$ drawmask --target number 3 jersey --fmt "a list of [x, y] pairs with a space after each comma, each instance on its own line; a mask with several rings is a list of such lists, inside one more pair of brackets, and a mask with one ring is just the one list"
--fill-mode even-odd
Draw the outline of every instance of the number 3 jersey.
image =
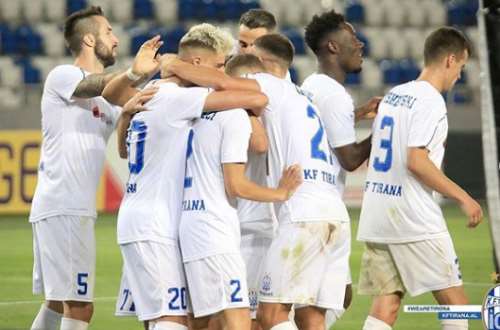
[[262, 92], [268, 97], [269, 102], [264, 112], [263, 121], [269, 140], [269, 172], [268, 181], [270, 187], [277, 187], [283, 171], [286, 167], [299, 163], [303, 170], [303, 182], [292, 197], [288, 201], [274, 204], [279, 223], [322, 221], [337, 222], [349, 222], [347, 210], [335, 185], [335, 173], [325, 130], [318, 110], [304, 94], [300, 88], [284, 79], [280, 79], [268, 74], [263, 73], [248, 76], [258, 82]]
[[446, 225], [440, 207], [434, 198], [432, 190], [419, 181], [407, 168], [408, 147], [422, 147], [428, 150], [430, 160], [440, 169], [443, 159], [448, 128], [446, 107], [443, 97], [432, 85], [425, 81], [413, 81], [394, 87], [381, 101], [373, 126], [372, 145], [358, 232], [358, 240], [371, 242], [394, 243], [410, 242], [440, 237], [448, 235]]
[[178, 225], [181, 215], [187, 139], [192, 124], [192, 120], [201, 116], [206, 98], [209, 93], [209, 89], [196, 87], [188, 88], [180, 87], [173, 83], [158, 83], [159, 90], [151, 100], [145, 105], [148, 110], [135, 115], [129, 126], [127, 139], [129, 168], [130, 175], [127, 184], [124, 198], [119, 211], [117, 229], [118, 244], [147, 240], [162, 242], [178, 238]]

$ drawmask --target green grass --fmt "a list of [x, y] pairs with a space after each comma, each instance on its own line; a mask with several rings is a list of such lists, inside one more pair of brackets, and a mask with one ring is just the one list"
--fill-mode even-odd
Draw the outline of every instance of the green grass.
[[[32, 321], [39, 308], [42, 298], [33, 296], [31, 290], [32, 262], [32, 238], [31, 227], [26, 217], [2, 216], [0, 220], [0, 330], [29, 329]], [[95, 292], [95, 311], [90, 330], [129, 329], [141, 329], [141, 325], [133, 318], [119, 318], [114, 316], [115, 297], [118, 291], [121, 269], [121, 258], [115, 235], [116, 215], [104, 215], [99, 218], [96, 228], [97, 232], [97, 276]], [[457, 208], [447, 207], [445, 212], [448, 223], [460, 261], [466, 290], [472, 304], [482, 304], [486, 292], [491, 283], [490, 274], [493, 272], [490, 235], [487, 220], [475, 230], [466, 229], [465, 220]], [[353, 304], [337, 324], [336, 329], [361, 329], [370, 305], [370, 298], [354, 294]], [[396, 329], [440, 329], [436, 314], [408, 314], [401, 312], [396, 325]], [[351, 260], [353, 283], [357, 283], [362, 245], [353, 240]], [[430, 293], [414, 298], [405, 298], [404, 304], [435, 304]], [[470, 321], [470, 329], [483, 329], [480, 321]], [[358, 219], [359, 210], [351, 210], [352, 219]], [[353, 237], [357, 230], [357, 221], [353, 221]]]

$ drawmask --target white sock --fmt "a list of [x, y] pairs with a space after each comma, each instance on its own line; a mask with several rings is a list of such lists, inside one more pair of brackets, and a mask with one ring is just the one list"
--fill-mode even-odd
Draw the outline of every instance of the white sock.
[[343, 310], [328, 310], [326, 311], [325, 320], [325, 325], [327, 330], [335, 324], [338, 319], [342, 316], [345, 311], [345, 309], [341, 309]]
[[468, 328], [468, 320], [441, 320], [441, 326], [442, 330], [467, 330]]
[[63, 317], [61, 321], [61, 325], [60, 330], [87, 330], [89, 324], [86, 322], [79, 320]]
[[167, 321], [161, 321], [157, 322], [154, 322], [154, 325], [149, 327], [153, 330], [186, 330], [189, 328], [188, 327], [179, 323]]
[[43, 303], [36, 317], [31, 326], [31, 330], [58, 330], [62, 315], [50, 309]]
[[277, 324], [270, 329], [271, 330], [295, 330], [297, 329], [292, 322], [288, 321]]
[[381, 320], [378, 319], [369, 315], [368, 315], [367, 319], [366, 319], [362, 329], [365, 330], [390, 330], [393, 328], [392, 327]]

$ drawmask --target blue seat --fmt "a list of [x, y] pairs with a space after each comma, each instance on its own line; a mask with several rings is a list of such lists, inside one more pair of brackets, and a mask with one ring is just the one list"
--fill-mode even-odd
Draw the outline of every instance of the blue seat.
[[186, 33], [187, 32], [184, 26], [180, 25], [178, 25], [168, 32], [165, 39], [164, 40], [165, 52], [172, 53], [177, 53], [178, 49], [178, 45], [181, 39]]
[[421, 71], [419, 67], [415, 62], [415, 61], [410, 58], [406, 59], [401, 60], [399, 64], [401, 72], [400, 83], [403, 83], [409, 81], [414, 80], [419, 76], [420, 72]]
[[380, 62], [380, 68], [382, 72], [384, 85], [385, 84], [390, 85], [395, 85], [399, 84], [402, 80], [402, 71], [401, 69], [398, 61], [394, 60], [385, 59]]
[[348, 85], [360, 85], [361, 83], [361, 74], [359, 73], [348, 73], [346, 77], [345, 84]]
[[178, 4], [178, 16], [179, 20], [191, 20], [196, 19], [196, 11], [197, 11], [196, 7], [197, 1], [195, 0], [180, 0]]
[[458, 79], [456, 83], [460, 85], [464, 85], [467, 84], [468, 77], [467, 76], [467, 72], [463, 71], [461, 73], [460, 79]]
[[23, 79], [25, 84], [39, 84], [41, 81], [41, 74], [39, 69], [33, 66], [29, 58], [25, 57], [21, 57], [15, 61], [16, 65], [20, 66], [22, 68], [23, 72]]
[[8, 54], [13, 54], [17, 52], [17, 39], [15, 33], [10, 28], [7, 24], [0, 24], [0, 53], [10, 55]]
[[345, 8], [345, 15], [346, 21], [353, 23], [364, 23], [365, 21], [365, 16], [364, 7], [360, 2], [356, 1], [352, 0], [354, 1], [348, 1]]
[[305, 55], [306, 53], [306, 48], [303, 35], [300, 32], [293, 28], [283, 29], [282, 33], [289, 38], [293, 45], [295, 49], [295, 54], [298, 55]]
[[134, 0], [133, 8], [134, 18], [137, 19], [150, 19], [154, 17], [154, 7], [153, 3], [149, 0]]
[[69, 15], [74, 12], [85, 8], [87, 7], [87, 1], [85, 0], [67, 0], [66, 5], [67, 3], [66, 9], [67, 15]]
[[358, 39], [364, 44], [363, 51], [363, 55], [367, 57], [370, 55], [370, 42], [366, 35], [360, 31], [357, 31], [356, 34]]
[[32, 29], [30, 25], [20, 25], [15, 32], [15, 36], [17, 40], [16, 45], [16, 53], [23, 54], [43, 54], [43, 44], [41, 35], [37, 32]]
[[448, 25], [456, 25], [461, 26], [465, 25], [466, 19], [465, 15], [466, 15], [465, 7], [460, 3], [452, 1], [448, 2], [447, 5]]
[[147, 41], [150, 37], [149, 38], [149, 34], [146, 30], [146, 32], [140, 32], [132, 34], [130, 46], [130, 53], [133, 57], [135, 55], [143, 43]]

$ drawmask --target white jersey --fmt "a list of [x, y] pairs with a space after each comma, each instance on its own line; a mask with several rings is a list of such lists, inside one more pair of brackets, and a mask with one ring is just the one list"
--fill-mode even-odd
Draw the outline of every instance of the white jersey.
[[[345, 146], [356, 142], [354, 104], [352, 98], [344, 87], [340, 83], [324, 74], [314, 73], [304, 80], [302, 87], [310, 93], [314, 102], [320, 111], [325, 127], [326, 134], [331, 148], [336, 148]], [[332, 165], [336, 174], [336, 185], [342, 197], [344, 191], [346, 172], [341, 166], [335, 154], [332, 152], [333, 161]]]
[[178, 238], [178, 223], [181, 215], [181, 211], [187, 140], [192, 120], [201, 116], [206, 98], [209, 93], [209, 89], [197, 87], [184, 88], [170, 82], [157, 84], [159, 89], [155, 96], [145, 105], [148, 110], [135, 115], [129, 127], [127, 141], [130, 178], [127, 183], [126, 192], [119, 211], [117, 229], [118, 243], [123, 244], [131, 242], [148, 240], [162, 242]]
[[284, 79], [280, 79], [268, 74], [263, 73], [249, 76], [258, 81], [262, 92], [268, 97], [269, 102], [264, 112], [263, 120], [269, 139], [269, 172], [268, 181], [270, 187], [277, 187], [284, 168], [298, 163], [303, 169], [303, 182], [292, 197], [288, 201], [274, 204], [279, 223], [319, 221], [349, 222], [349, 217], [346, 208], [335, 186], [335, 174], [332, 165], [331, 153], [324, 130], [324, 125], [320, 117], [318, 110], [299, 87]]
[[[243, 199], [238, 199], [237, 205], [238, 215], [240, 221], [242, 234], [256, 234], [268, 237], [273, 237], [273, 223], [272, 204], [270, 203], [259, 202]], [[250, 151], [248, 153], [248, 161], [246, 165], [245, 175], [252, 181], [262, 186], [267, 186], [267, 154], [257, 154]]]
[[232, 111], [206, 113], [200, 119], [195, 122], [188, 144], [186, 177], [185, 182], [182, 218], [180, 228], [180, 240], [183, 258], [184, 262], [195, 260], [218, 254], [233, 253], [240, 253], [240, 231], [237, 213], [235, 206], [235, 200], [230, 201], [226, 194], [222, 167], [224, 163], [247, 163], [247, 153], [251, 129], [250, 121], [247, 112], [241, 109], [231, 110]]
[[437, 167], [441, 167], [445, 149], [448, 127], [446, 106], [443, 97], [431, 84], [425, 81], [413, 81], [395, 87], [385, 96], [380, 104], [373, 126], [372, 146], [358, 233], [358, 240], [385, 243], [397, 243], [410, 242], [440, 237], [448, 235], [446, 225], [440, 207], [434, 198], [432, 190], [420, 182], [407, 168], [407, 155], [409, 147], [425, 147], [429, 152], [429, 158]]
[[47, 77], [44, 87], [41, 103], [43, 140], [38, 171], [38, 181], [31, 207], [30, 222], [35, 222], [50, 217], [61, 215], [86, 216], [96, 217], [96, 194], [97, 188], [104, 164], [107, 140], [114, 129], [121, 109], [111, 105], [101, 97], [83, 99], [71, 97], [77, 86], [89, 73], [74, 65], [60, 65], [53, 69]]

